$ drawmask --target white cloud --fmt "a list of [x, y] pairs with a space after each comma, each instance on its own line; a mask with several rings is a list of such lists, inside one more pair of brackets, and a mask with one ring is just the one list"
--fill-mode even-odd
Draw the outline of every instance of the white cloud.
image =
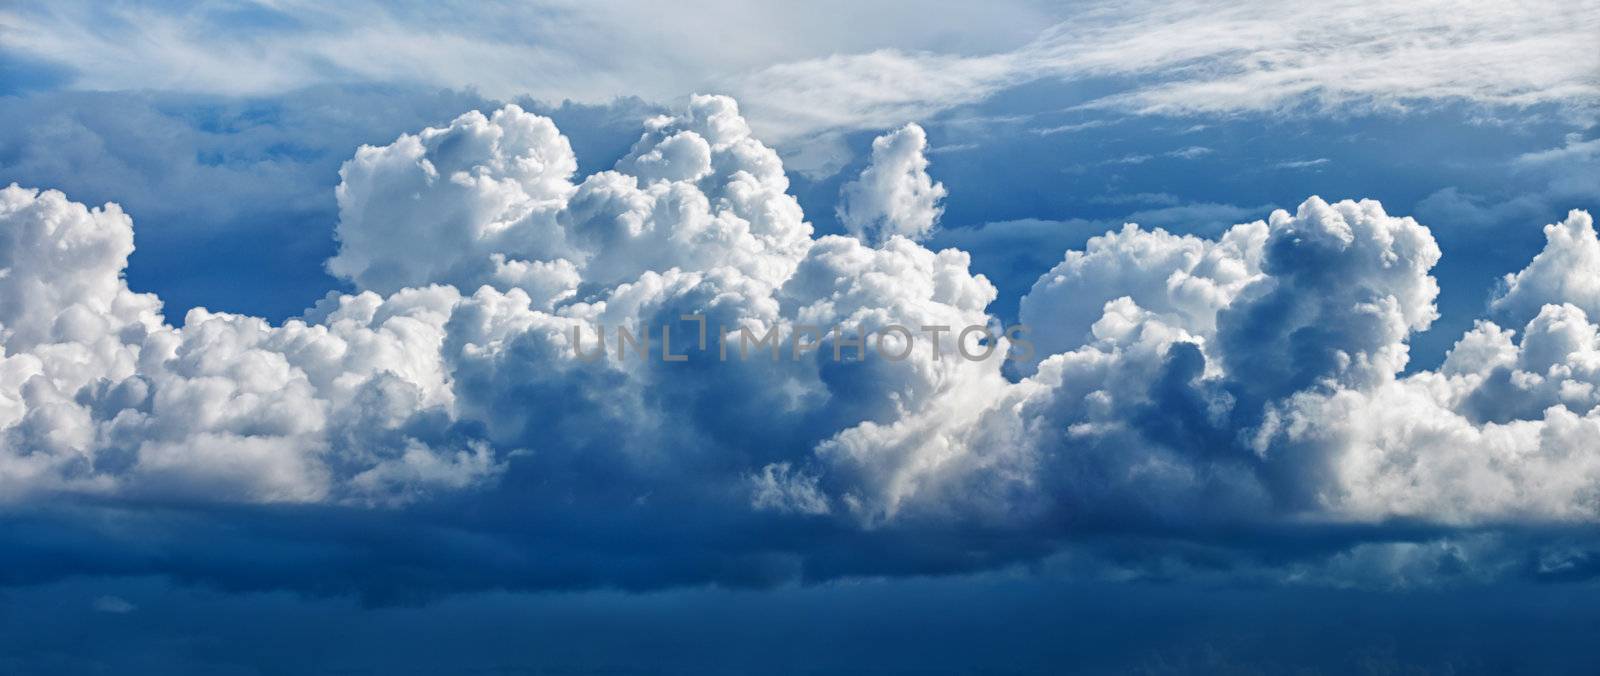
[[902, 236], [915, 240], [924, 239], [931, 233], [943, 210], [941, 202], [947, 193], [943, 185], [934, 181], [927, 173], [929, 162], [926, 157], [927, 141], [925, 132], [917, 124], [910, 124], [874, 140], [869, 164], [857, 179], [842, 186], [837, 210], [840, 221], [852, 235], [872, 243], [881, 242], [893, 236]]
[[1168, 323], [1203, 336], [1214, 336], [1216, 316], [1246, 285], [1261, 276], [1261, 258], [1268, 230], [1265, 222], [1234, 226], [1218, 241], [1171, 234], [1161, 229], [1147, 231], [1134, 224], [1090, 239], [1082, 251], [1069, 251], [1064, 260], [1039, 278], [1019, 305], [1019, 320], [1030, 328], [1034, 341], [1040, 348], [1040, 358], [1074, 349], [1092, 340], [1091, 330], [1105, 304], [1125, 296], [1144, 310], [1158, 314]]
[[[276, 328], [259, 319], [193, 310], [181, 329], [163, 324], [155, 297], [131, 293], [120, 276], [132, 247], [131, 220], [113, 205], [91, 211], [57, 193], [11, 187], [0, 192], [4, 272], [0, 277], [0, 295], [17, 300], [0, 320], [5, 352], [0, 369], [0, 495], [14, 500], [36, 492], [66, 489], [105, 492], [159, 491], [168, 495], [254, 501], [311, 501], [357, 497], [336, 485], [330, 455], [361, 470], [410, 461], [388, 446], [406, 439], [396, 428], [422, 410], [451, 401], [436, 351], [456, 291], [441, 287], [403, 291], [385, 301], [370, 293], [336, 299], [320, 324], [293, 321]], [[492, 474], [491, 468], [462, 466], [462, 471]]]
[[[252, 11], [182, 11], [87, 4], [53, 5], [47, 12], [13, 9], [0, 14], [0, 30], [11, 48], [76, 70], [74, 86], [87, 89], [153, 89], [233, 93], [273, 93], [326, 82], [403, 82], [481, 90], [491, 96], [600, 101], [627, 94], [666, 100], [709, 88], [738, 94], [763, 137], [788, 149], [822, 131], [891, 128], [1026, 82], [1045, 79], [1115, 78], [1128, 84], [1089, 105], [1145, 113], [1276, 111], [1300, 108], [1401, 108], [1425, 102], [1462, 101], [1515, 106], [1553, 104], [1591, 111], [1600, 101], [1595, 75], [1600, 58], [1582, 46], [1600, 27], [1591, 3], [1308, 2], [1273, 0], [1221, 6], [1194, 2], [1040, 6], [1028, 2], [806, 6], [703, 2], [663, 12], [651, 5], [548, 2], [518, 6], [397, 8], [385, 4], [348, 3], [333, 7], [294, 2], [257, 6]], [[679, 39], [704, 33], [706, 25], [718, 25], [716, 39]], [[784, 26], [786, 39], [773, 39], [773, 26]]]
[[[328, 261], [328, 271], [384, 294], [437, 280], [470, 289], [473, 281], [488, 275], [488, 259], [494, 252], [538, 260], [562, 254], [565, 245], [553, 214], [575, 188], [570, 181], [578, 166], [569, 144], [549, 120], [509, 106], [487, 117], [475, 111], [457, 118], [448, 128], [426, 130], [419, 135], [404, 135], [388, 147], [364, 147], [340, 170], [340, 221], [335, 233], [341, 244], [339, 254]], [[524, 212], [503, 216], [510, 205], [526, 205]], [[503, 261], [497, 271], [507, 273]]]
[[[892, 326], [998, 326], [986, 310], [997, 293], [961, 250], [933, 251], [899, 233], [924, 231], [938, 207], [916, 126], [890, 134], [857, 189], [910, 204], [879, 237], [813, 237], [775, 151], [757, 139], [731, 98], [695, 96], [675, 115], [655, 118], [616, 168], [577, 180], [570, 146], [550, 121], [510, 106], [359, 150], [342, 172], [338, 255], [328, 264], [359, 290], [329, 296], [305, 317], [280, 324], [198, 308], [169, 326], [155, 297], [130, 292], [121, 276], [132, 248], [132, 221], [114, 205], [92, 211], [55, 192], [8, 187], [0, 197], [0, 500], [29, 503], [64, 491], [123, 499], [395, 505], [499, 487], [538, 504], [784, 519], [824, 519], [843, 529], [998, 528], [1050, 538], [1065, 514], [1081, 525], [1374, 521], [1403, 517], [1442, 524], [1600, 520], [1600, 455], [1589, 441], [1600, 428], [1600, 332], [1579, 278], [1596, 268], [1582, 253], [1600, 248], [1587, 213], [1548, 228], [1550, 247], [1511, 280], [1501, 310], [1533, 313], [1516, 334], [1484, 321], [1462, 339], [1441, 370], [1404, 375], [1410, 336], [1435, 320], [1437, 248], [1429, 229], [1372, 201], [1306, 202], [1208, 239], [1127, 225], [1067, 254], [1021, 302], [1037, 358], [1020, 381], [1002, 375], [1003, 339], [991, 360], [955, 359], [958, 348], [979, 345], [952, 332], [916, 343], [908, 359], [832, 360], [847, 338]], [[788, 338], [815, 326], [844, 326], [808, 357], [719, 359], [710, 351], [679, 363], [607, 354], [587, 360], [573, 337], [673, 324], [676, 345], [693, 341], [683, 314], [704, 315], [710, 341], [746, 330]]]
[[[1203, 3], [1144, 3], [1082, 6], [1026, 44], [1009, 51], [962, 56], [894, 49], [775, 65], [747, 76], [731, 88], [749, 103], [761, 126], [780, 142], [821, 129], [885, 127], [984, 99], [1007, 87], [1042, 79], [1132, 78], [1131, 85], [1083, 104], [1089, 108], [1163, 114], [1398, 109], [1429, 103], [1458, 101], [1510, 106], [1553, 104], [1587, 112], [1600, 105], [1600, 55], [1573, 51], [1600, 27], [1600, 15], [1579, 3], [1399, 3], [1265, 1], [1219, 6]], [[1041, 132], [1072, 131], [1082, 126], [1069, 125]]]
[[1078, 123], [1074, 123], [1048, 127], [1031, 129], [1030, 131], [1041, 136], [1047, 136], [1065, 133], [1071, 133], [1109, 126], [1112, 122], [1105, 120], [1097, 120], [1099, 119]]
[[1185, 159], [1195, 159], [1212, 153], [1215, 151], [1209, 147], [1199, 146], [1190, 146], [1184, 148], [1164, 153], [1164, 156]]
[[[982, 395], [990, 403], [959, 402], [883, 426], [865, 426], [842, 433], [820, 451], [856, 482], [838, 492], [854, 510], [877, 504], [868, 523], [896, 515], [988, 514], [1011, 522], [1066, 511], [1079, 523], [1155, 520], [1161, 523], [1303, 518], [1319, 521], [1381, 522], [1398, 516], [1448, 524], [1595, 520], [1600, 517], [1600, 452], [1586, 441], [1599, 428], [1600, 329], [1576, 306], [1547, 305], [1514, 342], [1510, 333], [1486, 322], [1464, 337], [1441, 370], [1402, 377], [1408, 336], [1432, 322], [1437, 288], [1428, 272], [1440, 255], [1427, 229], [1409, 219], [1389, 216], [1373, 201], [1327, 204], [1313, 197], [1292, 214], [1277, 211], [1267, 222], [1238, 226], [1222, 239], [1255, 243], [1241, 251], [1219, 243], [1127, 228], [1073, 253], [1024, 300], [1025, 315], [1037, 323], [1085, 316], [1080, 306], [1104, 301], [1104, 311], [1082, 337], [1037, 332], [1044, 359], [1033, 376]], [[1238, 267], [1229, 285], [1194, 274], [1220, 263]], [[894, 464], [864, 476], [858, 467], [864, 457]], [[1200, 280], [1211, 293], [1195, 296], [1185, 291]]]
[[[327, 297], [307, 318], [274, 326], [260, 319], [195, 309], [178, 328], [162, 322], [155, 298], [130, 293], [120, 276], [131, 248], [131, 222], [115, 206], [92, 212], [56, 193], [7, 188], [0, 295], [21, 299], [2, 320], [8, 357], [0, 371], [0, 423], [5, 429], [0, 486], [11, 500], [54, 489], [223, 501], [396, 503], [492, 480], [519, 451], [552, 470], [591, 462], [594, 443], [605, 446], [628, 489], [647, 494], [661, 466], [639, 453], [680, 453], [699, 444], [710, 456], [678, 459], [693, 466], [739, 450], [713, 430], [746, 424], [747, 407], [683, 428], [661, 404], [677, 386], [716, 400], [716, 384], [744, 383], [746, 402], [792, 427], [820, 417], [844, 424], [918, 407], [980, 371], [998, 383], [998, 360], [983, 366], [938, 355], [925, 343], [907, 361], [823, 367], [823, 363], [742, 361], [686, 381], [677, 364], [621, 358], [615, 351], [597, 363], [576, 358], [572, 329], [653, 330], [687, 312], [708, 315], [710, 327], [775, 329], [786, 338], [811, 325], [841, 324], [857, 331], [890, 324], [985, 325], [994, 287], [968, 272], [965, 254], [932, 252], [899, 237], [874, 250], [843, 237], [813, 240], [775, 151], [755, 140], [731, 99], [695, 96], [681, 115], [650, 120], [637, 146], [617, 167], [574, 183], [571, 148], [549, 121], [510, 106], [359, 151], [341, 170], [339, 252], [328, 264], [362, 291]], [[731, 485], [758, 464], [719, 473]], [[940, 351], [953, 355], [956, 338], [946, 335]]]
[[1533, 167], [1552, 164], [1559, 165], [1570, 162], [1580, 162], [1593, 159], [1600, 154], [1600, 138], [1584, 140], [1577, 134], [1568, 135], [1567, 141], [1562, 147], [1521, 154], [1514, 160], [1514, 164], [1525, 167]]
[[[8, 47], [75, 70], [74, 87], [95, 90], [145, 89], [232, 94], [273, 94], [320, 83], [397, 82], [476, 90], [504, 100], [528, 94], [540, 100], [602, 102], [625, 95], [671, 100], [702, 89], [723, 88], [733, 76], [792, 61], [873, 51], [887, 45], [918, 51], [939, 49], [968, 54], [1012, 48], [1054, 18], [1029, 2], [1009, 2], [979, 7], [964, 2], [883, 2], [870, 5], [833, 1], [797, 6], [707, 0], [682, 4], [667, 12], [650, 2], [591, 3], [556, 0], [493, 6], [476, 3], [425, 3], [350, 2], [335, 6], [293, 0], [234, 7], [177, 8], [110, 6], [99, 3], [56, 3], [46, 8], [11, 7], [0, 11], [0, 33]], [[683, 39], [706, 34], [707, 26], [717, 26], [715, 39]], [[773, 40], [778, 25], [792, 37]]]
[[1592, 218], [1587, 212], [1571, 211], [1563, 222], [1546, 225], [1544, 229], [1548, 244], [1523, 271], [1506, 275], [1504, 281], [1505, 287], [1490, 304], [1492, 308], [1517, 320], [1527, 320], [1547, 304], [1569, 302], [1600, 318], [1600, 244], [1597, 240]]
[[1293, 160], [1280, 162], [1273, 166], [1282, 169], [1302, 169], [1322, 166], [1327, 164], [1331, 161], [1327, 158], [1317, 158], [1306, 160]]

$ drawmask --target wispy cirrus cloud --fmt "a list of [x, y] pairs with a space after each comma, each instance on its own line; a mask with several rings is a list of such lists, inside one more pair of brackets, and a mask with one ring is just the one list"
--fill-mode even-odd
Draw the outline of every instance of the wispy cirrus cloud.
[[[1462, 101], [1495, 106], [1561, 105], [1588, 111], [1600, 104], [1600, 55], [1580, 47], [1600, 28], [1600, 13], [1582, 3], [1402, 3], [1373, 7], [1362, 3], [1256, 2], [1220, 6], [1198, 3], [1138, 3], [1123, 6], [1093, 5], [1073, 13], [1018, 49], [976, 57], [892, 50], [776, 65], [739, 79], [737, 88], [757, 115], [784, 119], [774, 131], [781, 136], [841, 125], [850, 120], [882, 127], [907, 117], [927, 116], [948, 107], [978, 101], [1008, 87], [1042, 79], [1108, 79], [1121, 82], [1108, 93], [1086, 96], [1082, 107], [1135, 113], [1210, 114], [1295, 110], [1398, 109], [1434, 102]], [[1053, 134], [1086, 127], [1068, 124], [1040, 131]]]
[[1332, 162], [1327, 158], [1313, 158], [1315, 159], [1295, 160], [1289, 160], [1281, 162], [1275, 164], [1274, 167], [1281, 169], [1303, 169], [1322, 166]]
[[[1096, 80], [1114, 83], [1080, 105], [1123, 112], [1176, 114], [1365, 108], [1398, 109], [1437, 101], [1466, 101], [1497, 106], [1560, 105], [1591, 111], [1600, 101], [1600, 55], [1585, 47], [1600, 27], [1593, 2], [1461, 3], [1248, 2], [1225, 6], [1197, 3], [1096, 4], [1047, 10], [1025, 2], [986, 3], [981, 11], [962, 3], [929, 6], [879, 2], [845, 12], [706, 2], [664, 12], [629, 3], [601, 6], [564, 2], [493, 6], [470, 14], [442, 5], [268, 3], [162, 8], [66, 4], [0, 13], [0, 32], [10, 50], [71, 69], [71, 86], [89, 89], [156, 89], [232, 93], [273, 93], [326, 82], [401, 82], [477, 89], [491, 96], [596, 101], [627, 94], [664, 99], [708, 89], [737, 94], [759, 132], [783, 145], [823, 131], [891, 128], [1038, 79]], [[763, 28], [784, 24], [796, 39], [768, 40]], [[716, 25], [717, 39], [683, 39], [706, 31]]]

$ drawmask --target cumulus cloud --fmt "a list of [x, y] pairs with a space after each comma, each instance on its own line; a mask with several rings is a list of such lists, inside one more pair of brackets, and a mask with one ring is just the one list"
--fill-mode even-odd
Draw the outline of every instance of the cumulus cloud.
[[943, 185], [933, 181], [926, 171], [929, 163], [926, 157], [927, 141], [925, 131], [917, 124], [910, 124], [874, 140], [869, 164], [857, 179], [842, 186], [837, 210], [840, 221], [851, 234], [868, 242], [880, 242], [894, 236], [901, 236], [916, 240], [924, 239], [930, 234], [943, 210], [940, 203], [947, 194]]
[[[471, 93], [377, 86], [326, 86], [301, 90], [280, 98], [235, 98], [155, 92], [53, 92], [6, 98], [0, 108], [0, 155], [6, 156], [3, 182], [58, 189], [80, 202], [113, 200], [138, 217], [140, 250], [128, 275], [136, 284], [157, 284], [175, 273], [196, 281], [163, 289], [163, 302], [178, 317], [192, 306], [225, 307], [280, 320], [297, 314], [336, 282], [324, 273], [323, 261], [336, 252], [328, 228], [339, 216], [335, 190], [339, 168], [362, 143], [386, 143], [407, 132], [448, 121], [468, 109], [493, 110], [501, 106]], [[616, 157], [626, 151], [641, 119], [660, 111], [637, 100], [623, 99], [602, 106], [522, 104], [557, 121], [581, 158]], [[207, 249], [205, 257], [190, 254], [197, 241]], [[258, 246], [269, 239], [278, 246]]]
[[[545, 241], [560, 234], [548, 209], [539, 212], [539, 205], [563, 203], [573, 187], [569, 179], [578, 167], [570, 146], [551, 121], [510, 105], [488, 117], [474, 111], [455, 120], [448, 128], [428, 129], [418, 136], [406, 135], [387, 147], [364, 147], [340, 170], [340, 220], [336, 235], [341, 243], [339, 254], [328, 261], [328, 270], [365, 288], [387, 293], [437, 280], [465, 287], [488, 271], [466, 267], [486, 265], [490, 253], [519, 253], [496, 240]], [[524, 205], [532, 213], [500, 218], [509, 205]], [[563, 241], [548, 242], [557, 252]]]
[[[1073, 513], [1080, 522], [1254, 520], [1307, 510], [1336, 515], [1339, 506], [1316, 501], [1330, 479], [1320, 468], [1349, 449], [1327, 450], [1316, 454], [1288, 453], [1253, 439], [1276, 424], [1276, 403], [1302, 392], [1366, 390], [1389, 381], [1405, 366], [1406, 335], [1429, 325], [1437, 290], [1427, 272], [1440, 255], [1426, 229], [1409, 219], [1388, 216], [1375, 201], [1327, 203], [1312, 197], [1293, 214], [1278, 210], [1267, 221], [1236, 226], [1215, 243], [1131, 227], [1093, 242], [1086, 253], [1074, 252], [1024, 300], [1024, 318], [1038, 327], [1042, 358], [1034, 375], [999, 392], [985, 411], [940, 417], [928, 455], [967, 455], [969, 470], [946, 478], [957, 497], [1013, 495], [1023, 499], [978, 507], [1013, 510], [1023, 506], [1039, 514]], [[1081, 305], [1102, 303], [1099, 318], [1084, 328]]]
[[1145, 310], [1168, 316], [1173, 322], [1209, 336], [1215, 332], [1216, 313], [1228, 304], [1244, 286], [1261, 275], [1261, 261], [1268, 231], [1264, 221], [1229, 229], [1219, 240], [1173, 235], [1159, 228], [1149, 232], [1134, 224], [1089, 240], [1082, 251], [1068, 251], [1065, 259], [1039, 278], [1019, 305], [1019, 320], [1030, 327], [1043, 357], [1078, 348], [1090, 339], [1090, 330], [1106, 303], [1125, 296]]
[[[1600, 340], [1586, 280], [1600, 270], [1580, 252], [1600, 249], [1587, 213], [1547, 228], [1548, 248], [1512, 279], [1497, 308], [1530, 315], [1511, 330], [1485, 320], [1464, 336], [1439, 370], [1405, 374], [1409, 338], [1435, 321], [1437, 247], [1427, 227], [1372, 202], [1312, 199], [1209, 239], [1126, 225], [1068, 253], [1021, 301], [1029, 335], [1006, 334], [987, 310], [997, 292], [959, 249], [931, 250], [910, 238], [933, 224], [941, 189], [926, 176], [921, 130], [907, 126], [878, 140], [873, 163], [846, 195], [843, 213], [874, 215], [867, 237], [814, 236], [774, 150], [757, 139], [732, 98], [696, 95], [678, 113], [647, 119], [637, 144], [610, 169], [579, 178], [571, 145], [551, 121], [511, 105], [359, 150], [340, 172], [338, 251], [327, 267], [355, 287], [284, 323], [197, 308], [170, 325], [156, 297], [131, 291], [122, 277], [133, 242], [131, 219], [113, 204], [91, 210], [59, 193], [12, 186], [0, 192], [0, 493], [6, 518], [22, 520], [18, 575], [41, 569], [31, 557], [62, 548], [27, 536], [89, 527], [69, 509], [89, 497], [134, 516], [126, 533], [73, 540], [76, 571], [213, 574], [216, 559], [162, 520], [158, 505], [235, 505], [275, 548], [251, 584], [329, 584], [302, 569], [312, 561], [395, 567], [383, 585], [653, 586], [710, 580], [747, 584], [859, 574], [967, 570], [1045, 555], [1079, 532], [1161, 531], [1196, 540], [1246, 524], [1276, 533], [1411, 521], [1444, 531], [1464, 525], [1591, 523], [1600, 518]], [[95, 557], [80, 543], [131, 538], [148, 535], [154, 555]], [[716, 346], [748, 334], [814, 349], [720, 354]], [[902, 359], [881, 358], [866, 336], [916, 328]], [[352, 539], [386, 513], [419, 520], [412, 538], [388, 531]], [[315, 522], [305, 543], [283, 535], [296, 517]], [[618, 330], [654, 340], [625, 355]], [[251, 511], [254, 503], [292, 503], [309, 512]], [[1006, 377], [1009, 357], [1026, 359], [1023, 377]]]
[[1526, 321], [1549, 303], [1571, 303], [1600, 318], [1600, 276], [1594, 273], [1600, 269], [1600, 244], [1597, 240], [1592, 218], [1588, 213], [1574, 210], [1562, 222], [1546, 225], [1544, 231], [1548, 244], [1525, 269], [1505, 276], [1503, 288], [1492, 301], [1491, 308], [1515, 319]]
[[[157, 491], [172, 495], [269, 502], [366, 498], [351, 480], [362, 471], [409, 476], [400, 488], [493, 473], [494, 465], [444, 446], [419, 455], [404, 453], [415, 440], [401, 429], [404, 424], [451, 400], [439, 360], [428, 355], [458, 294], [444, 287], [409, 290], [385, 301], [370, 293], [337, 299], [319, 324], [296, 321], [273, 327], [258, 318], [191, 310], [181, 329], [164, 325], [157, 298], [129, 291], [121, 275], [132, 247], [132, 221], [114, 205], [92, 211], [53, 191], [42, 192], [11, 186], [0, 193], [0, 219], [5, 222], [4, 271], [0, 294], [8, 299], [0, 330], [6, 351], [0, 364], [5, 453], [0, 469], [0, 495], [15, 499], [59, 489], [118, 494]], [[432, 463], [435, 450], [444, 457], [427, 472], [407, 474], [401, 466]]]

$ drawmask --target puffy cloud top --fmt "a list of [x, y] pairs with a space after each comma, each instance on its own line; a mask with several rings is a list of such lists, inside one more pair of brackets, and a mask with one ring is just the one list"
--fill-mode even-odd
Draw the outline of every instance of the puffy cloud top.
[[932, 231], [943, 209], [940, 203], [947, 194], [942, 184], [934, 182], [926, 172], [929, 162], [926, 157], [927, 139], [923, 128], [913, 123], [874, 139], [869, 164], [856, 180], [842, 186], [837, 211], [841, 222], [851, 234], [868, 242], [880, 242], [897, 235], [916, 240], [924, 238]]
[[1261, 263], [1268, 231], [1266, 223], [1260, 222], [1233, 227], [1217, 240], [1173, 235], [1163, 230], [1146, 231], [1134, 224], [1089, 240], [1083, 251], [1068, 251], [1064, 260], [1040, 278], [1019, 305], [1019, 319], [1032, 330], [1043, 357], [1075, 348], [1091, 340], [1090, 330], [1105, 303], [1125, 296], [1146, 310], [1164, 315], [1169, 322], [1206, 336], [1214, 334], [1217, 312], [1228, 305], [1248, 283], [1261, 276]]
[[430, 128], [416, 135], [405, 135], [385, 147], [363, 147], [340, 171], [341, 182], [337, 190], [341, 218], [335, 233], [341, 243], [340, 252], [326, 263], [329, 271], [362, 287], [385, 293], [434, 281], [467, 282], [482, 274], [487, 256], [534, 246], [559, 251], [564, 244], [553, 221], [552, 208], [564, 203], [574, 188], [570, 181], [578, 165], [568, 142], [551, 121], [510, 105], [487, 117], [476, 110], [460, 116], [446, 128]]
[[1574, 209], [1562, 222], [1546, 225], [1544, 231], [1548, 244], [1523, 271], [1506, 275], [1503, 289], [1492, 302], [1492, 308], [1514, 319], [1525, 320], [1533, 316], [1546, 304], [1568, 302], [1578, 306], [1590, 314], [1600, 316], [1600, 242], [1597, 238], [1591, 215]]
[[[1427, 228], [1372, 201], [1307, 201], [1207, 240], [1128, 225], [1067, 254], [1021, 301], [1029, 335], [1004, 335], [987, 309], [997, 292], [960, 250], [932, 251], [913, 240], [934, 225], [944, 189], [926, 176], [925, 137], [913, 124], [875, 141], [872, 164], [844, 192], [840, 215], [859, 237], [813, 237], [776, 153], [754, 138], [732, 99], [698, 95], [678, 114], [649, 120], [636, 146], [611, 169], [578, 180], [570, 145], [550, 121], [511, 106], [360, 150], [341, 170], [339, 251], [327, 267], [356, 286], [284, 324], [200, 309], [169, 325], [155, 297], [130, 291], [122, 277], [132, 246], [132, 221], [114, 205], [91, 210], [56, 192], [6, 187], [0, 202], [0, 510], [67, 504], [86, 494], [137, 514], [158, 504], [299, 503], [339, 514], [412, 513], [482, 556], [464, 584], [661, 584], [968, 569], [1046, 554], [1072, 530], [1161, 529], [1194, 538], [1240, 523], [1287, 529], [1405, 519], [1434, 526], [1596, 521], [1600, 512], [1600, 341], [1593, 281], [1600, 244], [1587, 213], [1546, 228], [1550, 243], [1494, 304], [1515, 328], [1482, 321], [1459, 341], [1441, 369], [1404, 374], [1409, 336], [1435, 320], [1439, 250]], [[897, 326], [920, 332], [899, 360], [880, 357], [870, 336]], [[718, 344], [771, 335], [779, 353], [718, 354]], [[616, 330], [651, 335], [650, 357], [625, 353]], [[1033, 348], [1022, 378], [1006, 377], [1004, 359]], [[127, 566], [152, 573], [193, 552]], [[456, 565], [425, 557], [408, 570], [444, 571]]]

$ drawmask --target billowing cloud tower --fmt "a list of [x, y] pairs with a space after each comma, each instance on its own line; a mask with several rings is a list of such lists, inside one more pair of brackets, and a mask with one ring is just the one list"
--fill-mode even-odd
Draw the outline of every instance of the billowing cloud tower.
[[[987, 309], [997, 292], [960, 250], [933, 251], [916, 242], [936, 224], [945, 190], [928, 175], [923, 130], [911, 124], [877, 140], [869, 166], [844, 188], [840, 219], [855, 236], [814, 236], [774, 150], [756, 140], [731, 98], [697, 95], [681, 113], [647, 120], [642, 137], [614, 167], [579, 179], [571, 145], [550, 120], [510, 106], [359, 150], [340, 170], [338, 250], [326, 269], [353, 285], [284, 324], [197, 308], [171, 324], [154, 296], [132, 292], [121, 277], [133, 245], [132, 220], [114, 204], [91, 210], [60, 193], [12, 186], [0, 193], [0, 498], [13, 511], [92, 502], [134, 515], [191, 505], [293, 503], [331, 524], [305, 537], [361, 548], [337, 526], [378, 514], [406, 514], [434, 537], [475, 542], [470, 570], [416, 553], [398, 564], [456, 585], [657, 585], [710, 580], [745, 583], [893, 572], [973, 569], [1049, 553], [1076, 534], [1137, 527], [1203, 540], [1220, 525], [1265, 524], [1273, 532], [1408, 520], [1448, 531], [1461, 525], [1592, 522], [1600, 517], [1600, 329], [1595, 324], [1599, 242], [1586, 212], [1546, 228], [1549, 245], [1492, 305], [1510, 329], [1485, 320], [1460, 339], [1439, 371], [1407, 370], [1409, 338], [1435, 320], [1437, 246], [1428, 228], [1368, 200], [1330, 203], [1317, 197], [1208, 239], [1127, 225], [1068, 253], [1020, 302], [1024, 333], [1007, 334]], [[117, 564], [120, 570], [166, 572], [195, 543], [154, 537], [162, 554]], [[666, 357], [621, 351], [617, 330], [692, 347]], [[728, 356], [715, 346], [748, 334], [809, 348]], [[903, 359], [882, 359], [862, 337], [915, 328]], [[260, 579], [293, 585], [299, 567], [287, 559]], [[177, 527], [150, 516], [153, 533]], [[97, 569], [86, 553], [70, 565]]]

